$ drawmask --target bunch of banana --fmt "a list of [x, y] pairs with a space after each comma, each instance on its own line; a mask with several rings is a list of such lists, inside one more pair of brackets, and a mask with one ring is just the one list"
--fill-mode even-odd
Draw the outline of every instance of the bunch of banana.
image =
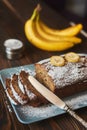
[[33, 13], [30, 19], [27, 20], [25, 24], [25, 34], [28, 40], [35, 46], [43, 50], [50, 51], [62, 51], [72, 47], [76, 44], [77, 44], [81, 43], [81, 39], [75, 36], [76, 35], [79, 33], [82, 28], [82, 24], [78, 24], [72, 27], [67, 28], [62, 30], [59, 30], [53, 29], [45, 25], [40, 19], [39, 10], [40, 12], [40, 6], [37, 6], [37, 8], [35, 8]]

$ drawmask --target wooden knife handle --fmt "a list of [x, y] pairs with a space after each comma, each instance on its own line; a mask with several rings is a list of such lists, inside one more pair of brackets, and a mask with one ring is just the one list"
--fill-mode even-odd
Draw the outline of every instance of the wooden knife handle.
[[66, 105], [64, 108], [65, 111], [67, 112], [78, 121], [86, 128], [87, 128], [87, 122], [75, 113], [70, 107]]

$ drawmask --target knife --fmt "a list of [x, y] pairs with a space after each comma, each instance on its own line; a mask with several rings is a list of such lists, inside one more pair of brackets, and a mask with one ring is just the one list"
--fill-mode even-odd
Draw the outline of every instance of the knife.
[[51, 91], [48, 89], [37, 80], [32, 76], [29, 76], [28, 79], [34, 88], [42, 95], [49, 101], [53, 104], [60, 108], [61, 109], [65, 110], [67, 112], [78, 121], [86, 128], [87, 128], [87, 122], [75, 113], [66, 103], [57, 96]]

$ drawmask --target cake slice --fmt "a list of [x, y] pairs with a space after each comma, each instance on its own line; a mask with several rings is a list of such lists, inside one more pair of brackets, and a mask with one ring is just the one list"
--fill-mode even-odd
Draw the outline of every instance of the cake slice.
[[10, 87], [11, 81], [11, 79], [6, 79], [6, 90], [5, 90], [8, 97], [13, 104], [16, 104], [14, 105], [21, 104], [17, 101], [19, 100], [16, 100], [15, 96], [14, 96], [12, 91]]
[[48, 102], [40, 93], [36, 91], [30, 83], [28, 79], [29, 74], [30, 73], [23, 70], [17, 74], [14, 74], [10, 77], [12, 78], [7, 78], [6, 81], [6, 92], [8, 97], [13, 104], [18, 105], [25, 105], [26, 103], [30, 105], [35, 107], [39, 106], [43, 104], [46, 104]]
[[[6, 78], [6, 91], [7, 95], [12, 103], [16, 105], [18, 105], [22, 104], [23, 105], [27, 103], [28, 101], [28, 99], [26, 95], [21, 92], [21, 90], [17, 90], [20, 88], [17, 86], [17, 83], [13, 83], [15, 84], [12, 86], [13, 82], [13, 78], [12, 79], [8, 78], [7, 80]], [[19, 82], [17, 80], [14, 82]], [[14, 74], [13, 77], [14, 77], [16, 78]]]
[[39, 103], [37, 104], [41, 104], [45, 103], [43, 104], [47, 103], [47, 100], [37, 91], [36, 90], [31, 84], [28, 79], [29, 73], [25, 72], [26, 71], [21, 71], [20, 73], [20, 77], [21, 81], [25, 88], [26, 93], [30, 99], [30, 103], [32, 104], [32, 102], [36, 104]]

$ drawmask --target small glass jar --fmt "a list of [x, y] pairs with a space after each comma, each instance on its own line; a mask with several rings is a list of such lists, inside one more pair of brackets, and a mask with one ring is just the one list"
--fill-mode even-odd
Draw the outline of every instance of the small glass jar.
[[22, 42], [20, 40], [16, 39], [9, 39], [4, 42], [6, 56], [9, 60], [18, 59], [22, 57], [24, 52], [24, 46]]

